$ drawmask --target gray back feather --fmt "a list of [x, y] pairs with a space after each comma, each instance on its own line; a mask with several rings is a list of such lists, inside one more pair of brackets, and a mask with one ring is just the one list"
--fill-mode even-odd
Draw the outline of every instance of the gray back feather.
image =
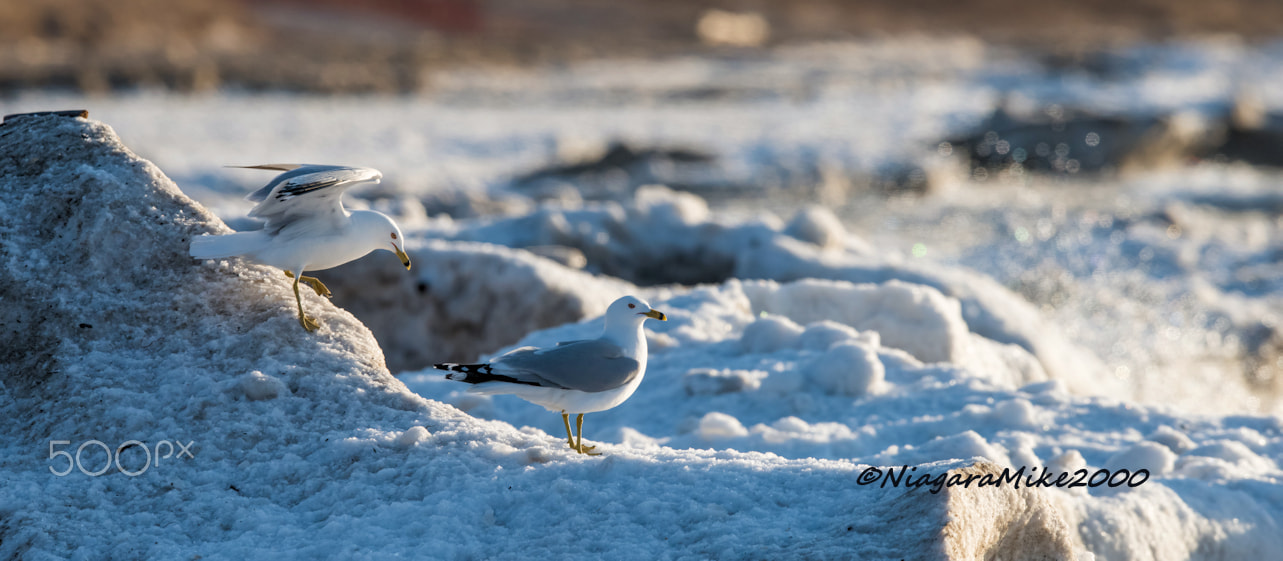
[[533, 347], [520, 348], [502, 356], [491, 363], [494, 372], [504, 374], [525, 382], [533, 382], [539, 385], [593, 392], [607, 391], [626, 385], [640, 373], [640, 362], [632, 358], [623, 356], [621, 347], [603, 338], [560, 343], [555, 347], [540, 350]]

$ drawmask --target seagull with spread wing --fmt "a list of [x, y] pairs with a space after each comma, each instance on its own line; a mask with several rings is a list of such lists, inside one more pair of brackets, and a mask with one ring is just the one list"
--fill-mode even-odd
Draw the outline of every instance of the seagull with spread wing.
[[266, 221], [261, 230], [193, 238], [189, 255], [198, 259], [213, 259], [240, 256], [284, 270], [286, 276], [293, 278], [299, 322], [309, 333], [319, 328], [317, 321], [304, 313], [299, 288], [300, 282], [307, 284], [320, 296], [331, 297], [331, 292], [318, 278], [303, 276], [302, 272], [328, 269], [359, 258], [375, 250], [382, 249], [394, 252], [408, 270], [412, 264], [403, 249], [403, 236], [394, 221], [379, 212], [364, 210], [347, 211], [341, 202], [342, 193], [356, 184], [381, 181], [382, 175], [378, 170], [356, 167], [292, 164], [265, 164], [246, 168], [284, 171], [263, 187], [245, 198], [258, 204], [248, 214]]
[[[512, 351], [488, 363], [476, 364], [436, 364], [434, 368], [451, 371], [445, 378], [471, 384], [469, 392], [487, 394], [512, 394], [562, 415], [570, 448], [581, 454], [599, 455], [590, 451], [596, 446], [584, 446], [582, 442], [583, 414], [613, 408], [628, 399], [638, 387], [644, 375], [647, 361], [647, 346], [642, 327], [648, 317], [666, 322], [666, 316], [642, 300], [632, 296], [625, 296], [612, 303], [605, 314], [603, 335], [595, 339], [564, 342], [549, 348], [523, 347]], [[576, 423], [577, 437], [571, 432], [569, 416], [577, 413]]]

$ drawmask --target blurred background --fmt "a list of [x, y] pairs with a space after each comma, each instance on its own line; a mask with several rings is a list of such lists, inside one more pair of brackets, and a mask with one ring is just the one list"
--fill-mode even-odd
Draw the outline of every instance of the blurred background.
[[[1122, 384], [1131, 398], [1206, 412], [1279, 412], [1283, 405], [1283, 77], [1283, 3], [1276, 0], [767, 0], [598, 2], [577, 0], [25, 0], [0, 4], [0, 110], [7, 112], [84, 108], [236, 229], [254, 228], [242, 197], [269, 178], [225, 165], [273, 162], [339, 163], [380, 168], [384, 183], [352, 192], [350, 203], [391, 213], [414, 238], [483, 241], [523, 248], [570, 267], [647, 286], [723, 281], [736, 269], [724, 263], [667, 262], [654, 247], [644, 266], [621, 266], [621, 249], [638, 250], [615, 239], [495, 235], [488, 225], [522, 219], [537, 230], [557, 208], [557, 232], [595, 231], [570, 211], [612, 204], [634, 211], [642, 187], [657, 183], [700, 199], [710, 213], [686, 218], [720, 223], [752, 220], [779, 231], [789, 224], [829, 225], [803, 237], [856, 260], [981, 273], [1020, 297], [1100, 365], [1101, 388]], [[498, 337], [459, 328], [446, 357], [395, 348], [377, 317], [391, 307], [360, 300], [360, 290], [336, 290], [335, 302], [357, 313], [380, 335], [393, 370], [412, 370], [434, 360], [466, 360], [513, 343], [524, 331]]]
[[1271, 40], [1283, 29], [1283, 4], [1269, 0], [1087, 0], [1075, 3], [1052, 0], [799, 0], [727, 0], [716, 2], [653, 0], [626, 3], [578, 0], [26, 0], [0, 5], [0, 87], [9, 92], [29, 88], [71, 88], [91, 94], [138, 87], [161, 87], [183, 92], [227, 88], [321, 92], [419, 92], [432, 90], [434, 73], [444, 68], [559, 63], [605, 57], [652, 57], [694, 53], [707, 55], [788, 45], [900, 35], [966, 35], [1043, 51], [1059, 64], [1100, 70], [1099, 51], [1127, 44], [1221, 34], [1253, 41]]

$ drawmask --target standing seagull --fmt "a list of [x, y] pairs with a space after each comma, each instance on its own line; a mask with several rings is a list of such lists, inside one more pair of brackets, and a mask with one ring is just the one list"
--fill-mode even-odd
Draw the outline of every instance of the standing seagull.
[[307, 283], [319, 296], [331, 297], [331, 292], [319, 279], [301, 275], [307, 271], [328, 269], [359, 258], [377, 249], [392, 250], [408, 270], [412, 264], [402, 248], [403, 238], [397, 225], [388, 217], [378, 212], [365, 210], [347, 211], [341, 201], [342, 193], [351, 186], [366, 182], [379, 182], [382, 176], [378, 170], [355, 167], [293, 164], [265, 164], [246, 168], [284, 171], [264, 187], [248, 195], [245, 199], [258, 203], [248, 214], [266, 220], [264, 228], [254, 231], [193, 238], [189, 255], [198, 259], [212, 259], [238, 256], [283, 269], [286, 276], [292, 278], [300, 323], [309, 333], [319, 328], [319, 323], [304, 313], [299, 292], [299, 282]]
[[[589, 451], [596, 447], [582, 445], [583, 414], [611, 409], [627, 400], [637, 388], [644, 376], [647, 359], [647, 346], [642, 326], [647, 317], [666, 322], [666, 316], [634, 296], [625, 296], [612, 303], [605, 314], [603, 335], [595, 339], [564, 342], [550, 348], [523, 347], [510, 352], [489, 363], [479, 364], [436, 364], [434, 368], [452, 371], [445, 378], [471, 384], [470, 392], [486, 394], [512, 394], [562, 415], [570, 448], [582, 454], [600, 455]], [[575, 413], [577, 437], [570, 430], [569, 413]]]

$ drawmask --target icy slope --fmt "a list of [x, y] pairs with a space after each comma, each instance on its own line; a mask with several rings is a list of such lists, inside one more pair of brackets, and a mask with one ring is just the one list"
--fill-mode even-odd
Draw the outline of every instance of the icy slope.
[[[186, 197], [152, 165], [134, 156], [99, 122], [63, 118], [28, 118], [0, 126], [0, 259], [1, 342], [0, 437], [5, 452], [0, 458], [0, 558], [265, 558], [338, 556], [346, 558], [575, 558], [758, 557], [968, 559], [1035, 551], [1048, 558], [1066, 558], [1070, 547], [1064, 522], [1038, 492], [1005, 488], [912, 494], [852, 484], [861, 466], [848, 460], [790, 460], [758, 453], [632, 449], [607, 445], [608, 458], [571, 456], [556, 437], [468, 417], [449, 406], [417, 397], [389, 375], [371, 334], [346, 313], [312, 297], [308, 307], [326, 326], [316, 335], [305, 334], [294, 321], [285, 276], [261, 266], [200, 264], [184, 256], [190, 236], [226, 228]], [[947, 461], [923, 469], [961, 469], [966, 462]], [[191, 449], [187, 457], [161, 447], [167, 441]]]

